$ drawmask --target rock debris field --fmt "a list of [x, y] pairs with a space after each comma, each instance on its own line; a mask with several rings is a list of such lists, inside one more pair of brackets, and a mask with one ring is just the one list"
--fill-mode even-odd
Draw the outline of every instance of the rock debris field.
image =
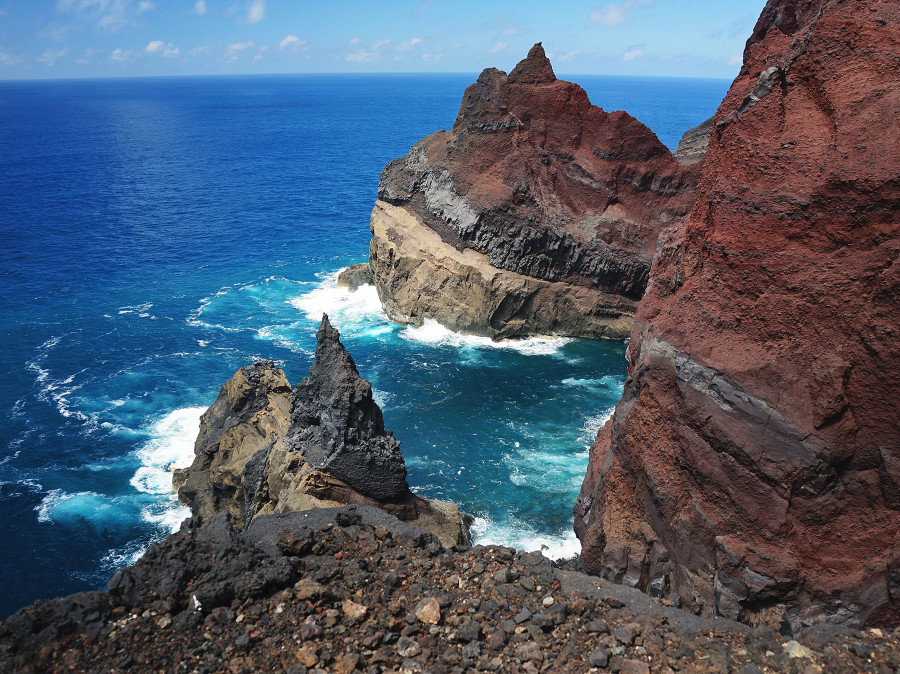
[[189, 520], [180, 532], [151, 547], [136, 565], [119, 571], [110, 581], [107, 592], [89, 592], [36, 603], [0, 624], [0, 670], [23, 672], [286, 672], [290, 674], [422, 672], [617, 672], [624, 674], [651, 672], [798, 672], [895, 672], [900, 670], [900, 630], [857, 630], [819, 625], [795, 635], [783, 635], [766, 628], [753, 629], [727, 620], [707, 621], [622, 586], [559, 567], [539, 553], [523, 553], [497, 546], [444, 547], [435, 536], [372, 508], [347, 506], [259, 518], [244, 532], [236, 533], [223, 513], [199, 525]]

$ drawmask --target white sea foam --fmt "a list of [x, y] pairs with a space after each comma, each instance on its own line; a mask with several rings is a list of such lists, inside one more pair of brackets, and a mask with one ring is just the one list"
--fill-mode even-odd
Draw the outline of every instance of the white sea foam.
[[140, 557], [145, 553], [148, 546], [144, 541], [134, 540], [118, 548], [109, 549], [100, 562], [100, 570], [107, 575], [122, 567], [135, 564]]
[[613, 415], [614, 407], [599, 414], [588, 417], [584, 422], [582, 426], [582, 432], [578, 440], [589, 446], [593, 443], [600, 430]]
[[157, 495], [172, 494], [172, 469], [188, 467], [194, 459], [193, 447], [199, 430], [199, 418], [207, 409], [202, 407], [190, 407], [175, 410], [150, 425], [148, 431], [150, 437], [136, 454], [142, 464], [131, 480], [131, 484], [140, 492]]
[[35, 508], [38, 521], [43, 523], [72, 521], [80, 519], [93, 522], [97, 524], [117, 520], [128, 506], [121, 498], [113, 498], [91, 491], [84, 491], [69, 493], [57, 488], [49, 491]]
[[386, 324], [387, 318], [384, 312], [375, 287], [370, 285], [364, 285], [352, 292], [347, 288], [337, 286], [337, 278], [340, 271], [321, 275], [321, 282], [314, 289], [291, 300], [290, 305], [303, 312], [310, 321], [319, 322], [324, 314], [328, 314], [331, 322], [340, 330], [358, 331], [362, 327], [378, 329], [378, 335], [392, 328]]
[[35, 383], [38, 389], [37, 396], [39, 400], [53, 404], [61, 416], [78, 420], [88, 425], [94, 425], [94, 419], [73, 408], [70, 397], [84, 385], [75, 383], [76, 377], [84, 373], [85, 369], [64, 378], [56, 378], [44, 366], [45, 361], [52, 350], [60, 343], [62, 336], [58, 336], [45, 341], [38, 349], [37, 355], [26, 363], [26, 368], [35, 375]]
[[434, 346], [447, 346], [459, 349], [481, 350], [496, 349], [503, 349], [516, 351], [524, 355], [557, 355], [563, 347], [572, 341], [568, 338], [532, 338], [520, 340], [514, 340], [494, 341], [488, 337], [460, 334], [449, 329], [432, 319], [424, 319], [422, 326], [418, 327], [409, 326], [401, 331], [400, 336], [408, 340]]
[[574, 557], [580, 553], [581, 545], [571, 528], [564, 534], [555, 535], [539, 533], [525, 523], [512, 519], [502, 524], [497, 524], [487, 517], [475, 517], [470, 530], [475, 544], [486, 545], [501, 545], [518, 549], [526, 552], [539, 551], [551, 559], [561, 559]]

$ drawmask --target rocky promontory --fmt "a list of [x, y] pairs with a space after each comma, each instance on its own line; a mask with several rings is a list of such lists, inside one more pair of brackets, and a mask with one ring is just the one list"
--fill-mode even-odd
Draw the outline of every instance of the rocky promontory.
[[690, 218], [663, 233], [627, 353], [629, 374], [622, 399], [591, 450], [589, 468], [575, 508], [576, 528], [584, 546], [581, 562], [588, 570], [662, 596], [674, 591], [696, 613], [791, 629], [822, 622], [858, 625], [900, 624], [900, 208], [900, 15], [895, 1], [769, 0], [747, 44], [742, 68], [715, 117], [698, 198]]
[[373, 400], [370, 382], [361, 378], [352, 358], [340, 342], [338, 333], [324, 315], [317, 336], [316, 356], [309, 375], [293, 391], [284, 373], [268, 360], [241, 368], [222, 388], [217, 399], [202, 417], [192, 466], [175, 472], [174, 481], [180, 501], [191, 506], [194, 515], [204, 519], [226, 510], [233, 525], [240, 531], [261, 515], [353, 504], [378, 507], [399, 518], [434, 531], [448, 546], [468, 540], [466, 518], [455, 505], [426, 499], [411, 493], [406, 480], [406, 469], [399, 442], [385, 429], [381, 410]]
[[628, 588], [557, 567], [539, 553], [525, 553], [499, 546], [444, 546], [433, 534], [405, 524], [378, 509], [359, 505], [257, 517], [243, 532], [236, 532], [223, 512], [203, 522], [188, 520], [179, 532], [152, 546], [135, 565], [118, 571], [106, 589], [38, 602], [0, 623], [0, 671], [36, 673], [71, 671], [111, 674], [121, 672], [343, 674], [506, 672], [515, 674], [609, 672], [640, 674], [680, 672], [891, 672], [900, 667], [900, 632], [879, 630], [862, 632], [824, 625], [793, 636], [722, 620], [704, 620]]
[[371, 219], [370, 268], [385, 310], [393, 320], [419, 325], [429, 317], [454, 330], [500, 339], [541, 335], [624, 338], [630, 331], [636, 304], [645, 291], [659, 231], [685, 218], [691, 208], [703, 162], [683, 167], [648, 128], [623, 111], [609, 113], [591, 104], [582, 87], [557, 79], [540, 43], [508, 74], [493, 68], [486, 69], [465, 93], [453, 130], [437, 132], [415, 144], [408, 155], [389, 164], [382, 172], [377, 201]]

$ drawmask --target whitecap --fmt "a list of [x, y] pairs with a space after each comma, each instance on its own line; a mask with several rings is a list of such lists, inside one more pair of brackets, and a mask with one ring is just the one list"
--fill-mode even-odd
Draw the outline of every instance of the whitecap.
[[431, 346], [443, 346], [472, 351], [485, 350], [512, 350], [524, 355], [535, 356], [557, 355], [561, 349], [573, 340], [566, 338], [538, 337], [519, 340], [511, 340], [495, 341], [488, 337], [464, 334], [455, 332], [432, 319], [425, 318], [421, 327], [409, 326], [400, 332], [400, 336], [408, 340]]
[[95, 524], [116, 523], [125, 515], [130, 508], [130, 503], [120, 497], [111, 497], [91, 491], [82, 491], [71, 493], [58, 489], [51, 489], [35, 508], [38, 521], [43, 523], [56, 522], [70, 522], [78, 520], [90, 521]]
[[38, 389], [37, 396], [39, 400], [53, 404], [56, 408], [59, 414], [65, 418], [72, 418], [88, 425], [94, 425], [94, 421], [87, 415], [73, 408], [69, 397], [85, 384], [75, 384], [75, 378], [84, 373], [85, 369], [61, 379], [53, 377], [50, 371], [43, 366], [51, 350], [59, 344], [62, 337], [55, 337], [46, 341], [39, 347], [38, 354], [26, 363], [26, 369], [33, 373], [35, 378], [35, 383]]
[[601, 428], [611, 419], [615, 408], [611, 408], [598, 414], [586, 418], [582, 426], [582, 432], [578, 440], [588, 446], [592, 445]]
[[470, 530], [475, 545], [499, 545], [515, 548], [525, 552], [540, 551], [550, 559], [562, 559], [574, 557], [580, 553], [581, 545], [573, 530], [558, 534], [540, 533], [525, 523], [512, 518], [501, 524], [496, 523], [486, 516], [476, 516]]
[[[377, 334], [383, 334], [387, 320], [375, 287], [370, 285], [364, 285], [351, 292], [347, 287], [337, 287], [337, 278], [341, 270], [321, 275], [321, 281], [314, 289], [290, 300], [292, 306], [305, 314], [310, 321], [319, 322], [324, 314], [328, 314], [330, 321], [341, 331], [351, 330], [357, 333], [360, 328], [375, 329]], [[391, 330], [391, 326], [387, 325], [387, 330]]]
[[184, 468], [192, 463], [194, 456], [193, 448], [199, 431], [199, 418], [207, 409], [203, 407], [189, 407], [175, 410], [151, 424], [147, 430], [150, 437], [135, 454], [142, 464], [131, 479], [132, 486], [140, 492], [158, 495], [172, 495], [172, 480], [171, 471], [176, 468]]

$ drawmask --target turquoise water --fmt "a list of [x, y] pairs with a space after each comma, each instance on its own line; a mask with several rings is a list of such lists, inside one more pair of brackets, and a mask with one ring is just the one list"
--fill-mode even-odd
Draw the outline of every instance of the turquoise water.
[[[4, 311], [0, 412], [5, 433], [0, 444], [0, 572], [4, 580], [0, 618], [35, 599], [102, 586], [115, 569], [134, 560], [151, 541], [166, 536], [187, 513], [172, 496], [170, 468], [190, 463], [199, 416], [236, 369], [263, 357], [277, 361], [294, 384], [307, 374], [321, 312], [328, 312], [365, 378], [371, 380], [388, 425], [401, 440], [413, 489], [429, 497], [452, 500], [476, 517], [476, 539], [568, 554], [579, 549], [571, 531], [571, 508], [586, 465], [588, 445], [622, 392], [624, 343], [537, 340], [501, 345], [448, 332], [434, 323], [413, 329], [388, 323], [371, 288], [352, 294], [335, 286], [336, 272], [368, 254], [368, 220], [381, 168], [431, 131], [452, 126], [463, 90], [475, 75], [250, 77], [0, 83], [0, 178], [4, 187], [0, 207], [0, 285]], [[639, 80], [580, 77], [594, 102], [608, 109], [627, 108], [673, 147], [682, 131], [711, 115], [729, 83], [698, 80]]]

